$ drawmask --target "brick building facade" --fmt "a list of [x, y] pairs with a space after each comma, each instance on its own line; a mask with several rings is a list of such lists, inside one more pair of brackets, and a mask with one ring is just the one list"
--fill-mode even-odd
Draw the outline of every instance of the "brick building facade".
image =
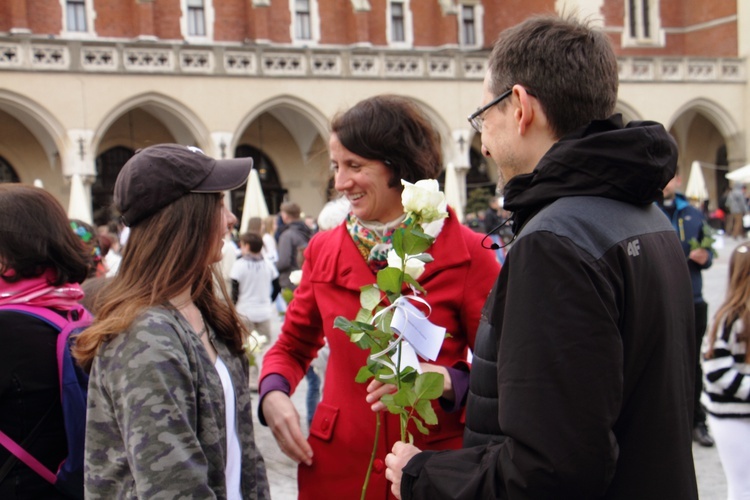
[[[701, 164], [713, 205], [725, 185], [724, 172], [748, 163], [747, 62], [750, 42], [743, 34], [750, 26], [750, 8], [740, 0], [531, 0], [520, 2], [487, 0], [1, 0], [0, 5], [0, 181], [39, 182], [83, 218], [104, 222], [111, 214], [107, 208], [118, 169], [137, 148], [162, 141], [195, 144], [216, 157], [254, 156], [268, 206], [273, 213], [284, 198], [297, 200], [306, 212], [316, 214], [331, 194], [326, 148], [329, 118], [363, 98], [380, 93], [399, 93], [415, 98], [438, 127], [443, 140], [445, 167], [456, 169], [463, 198], [469, 189], [492, 189], [497, 179], [495, 167], [479, 154], [480, 142], [465, 118], [479, 103], [488, 52], [499, 31], [537, 12], [575, 12], [587, 17], [611, 36], [620, 62], [620, 97], [617, 108], [627, 119], [652, 119], [665, 124], [680, 146], [680, 168], [686, 179], [693, 161]], [[233, 210], [241, 211], [243, 191], [232, 195]]]

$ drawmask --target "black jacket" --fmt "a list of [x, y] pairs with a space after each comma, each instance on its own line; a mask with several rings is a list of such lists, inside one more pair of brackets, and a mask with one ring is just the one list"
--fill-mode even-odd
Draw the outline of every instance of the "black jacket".
[[697, 499], [697, 490], [692, 455], [691, 430], [694, 366], [691, 286], [683, 251], [668, 220], [653, 203], [676, 169], [676, 145], [660, 124], [645, 122], [622, 126], [619, 115], [605, 121], [597, 121], [561, 139], [546, 153], [533, 173], [514, 177], [505, 188], [505, 206], [515, 214], [517, 235], [486, 308], [485, 324], [478, 332], [467, 411], [465, 449], [456, 452], [420, 453], [404, 468], [403, 498], [622, 499]]

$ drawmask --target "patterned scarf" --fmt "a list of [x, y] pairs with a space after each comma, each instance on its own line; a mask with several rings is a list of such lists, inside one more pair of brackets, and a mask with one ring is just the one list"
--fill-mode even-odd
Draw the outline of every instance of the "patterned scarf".
[[56, 287], [49, 284], [55, 277], [55, 272], [51, 269], [47, 269], [42, 275], [35, 278], [23, 279], [17, 282], [9, 283], [0, 278], [0, 305], [9, 304], [21, 304], [51, 308], [63, 310], [67, 310], [77, 305], [78, 301], [83, 298], [84, 294], [79, 284], [75, 283], [69, 283]]
[[348, 213], [346, 220], [347, 229], [360, 253], [367, 263], [368, 267], [375, 273], [387, 266], [387, 255], [392, 247], [392, 236], [396, 229], [405, 227], [408, 223], [404, 215], [395, 220], [385, 224], [381, 224], [376, 222], [362, 222], [352, 213]]

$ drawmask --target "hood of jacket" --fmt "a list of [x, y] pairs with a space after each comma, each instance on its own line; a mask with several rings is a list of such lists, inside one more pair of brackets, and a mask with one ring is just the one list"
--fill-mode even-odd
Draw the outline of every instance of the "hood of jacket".
[[307, 241], [312, 237], [313, 233], [311, 229], [306, 225], [304, 221], [300, 220], [293, 220], [283, 228], [280, 233], [281, 234], [287, 230], [293, 228], [297, 231], [302, 234], [302, 235]]
[[638, 205], [645, 205], [661, 199], [663, 188], [675, 174], [677, 163], [677, 145], [661, 124], [647, 121], [633, 121], [623, 126], [621, 115], [617, 114], [605, 120], [597, 120], [561, 138], [542, 158], [532, 173], [515, 176], [504, 187], [504, 207], [515, 214], [515, 227], [517, 231], [529, 217], [548, 204], [562, 197], [585, 196], [599, 196]]

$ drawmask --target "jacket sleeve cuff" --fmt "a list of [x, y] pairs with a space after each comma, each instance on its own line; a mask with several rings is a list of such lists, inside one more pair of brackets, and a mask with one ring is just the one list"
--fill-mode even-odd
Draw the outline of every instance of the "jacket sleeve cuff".
[[402, 500], [405, 500], [413, 498], [412, 491], [414, 485], [417, 481], [422, 469], [427, 461], [437, 452], [435, 451], [422, 451], [410, 459], [410, 460], [402, 470], [401, 488], [400, 489]]
[[276, 373], [271, 373], [262, 379], [259, 388], [258, 415], [259, 422], [264, 426], [267, 426], [267, 424], [262, 411], [262, 403], [263, 399], [269, 392], [276, 391], [281, 391], [288, 395], [289, 395], [291, 391], [289, 382], [281, 375]]
[[441, 408], [448, 413], [453, 413], [459, 411], [464, 407], [469, 387], [470, 373], [459, 368], [446, 367], [451, 380], [452, 387], [454, 392], [454, 400], [449, 400], [442, 397], [438, 399]]

